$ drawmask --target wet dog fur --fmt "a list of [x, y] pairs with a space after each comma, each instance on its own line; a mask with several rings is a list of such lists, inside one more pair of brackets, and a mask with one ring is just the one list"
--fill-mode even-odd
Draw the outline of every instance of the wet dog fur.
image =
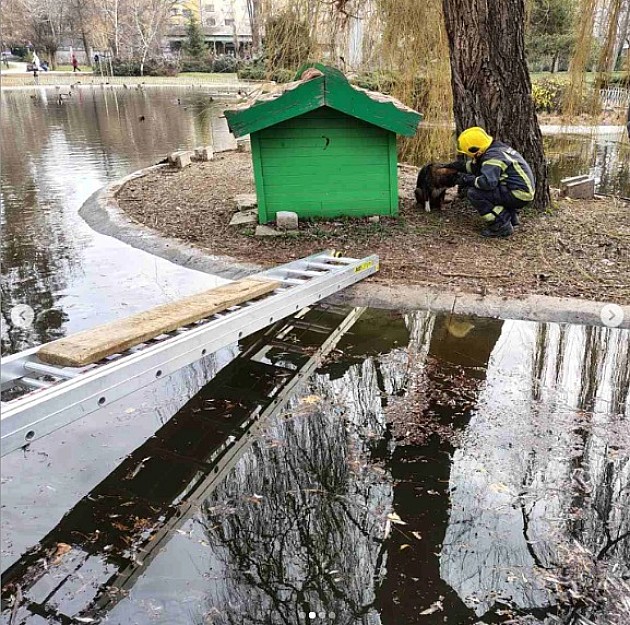
[[418, 175], [414, 193], [416, 200], [418, 206], [424, 206], [426, 212], [431, 212], [432, 209], [438, 210], [442, 208], [447, 188], [456, 186], [458, 171], [448, 167], [440, 163], [429, 163], [420, 169]]

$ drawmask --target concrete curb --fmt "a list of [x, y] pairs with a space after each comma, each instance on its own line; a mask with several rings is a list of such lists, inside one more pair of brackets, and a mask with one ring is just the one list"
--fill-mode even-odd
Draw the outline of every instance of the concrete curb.
[[[520, 298], [448, 292], [438, 287], [402, 284], [390, 286], [368, 281], [359, 283], [332, 297], [335, 302], [358, 306], [397, 310], [405, 312], [421, 309], [463, 315], [473, 315], [483, 317], [604, 326], [601, 316], [601, 312], [606, 303], [574, 298], [560, 298], [538, 295], [531, 295]], [[102, 234], [112, 236], [132, 246], [182, 266], [229, 279], [237, 279], [261, 270], [262, 266], [238, 261], [232, 257], [210, 255], [201, 248], [165, 236], [129, 218], [119, 206], [117, 196], [123, 186], [129, 181], [166, 166], [158, 164], [137, 171], [101, 189], [91, 196], [80, 209], [79, 213], [92, 228]], [[619, 328], [630, 329], [630, 306], [622, 306], [623, 318]]]
[[79, 211], [80, 216], [97, 232], [116, 238], [136, 248], [165, 259], [179, 265], [232, 280], [240, 278], [260, 270], [260, 265], [241, 263], [230, 257], [212, 255], [200, 248], [163, 235], [131, 219], [119, 206], [117, 196], [124, 185], [132, 180], [167, 166], [167, 164], [157, 164], [137, 171], [104, 187], [92, 195], [83, 205]]

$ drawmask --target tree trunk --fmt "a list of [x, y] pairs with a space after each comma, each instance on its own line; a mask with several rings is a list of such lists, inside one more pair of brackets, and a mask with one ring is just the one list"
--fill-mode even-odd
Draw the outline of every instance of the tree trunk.
[[252, 56], [255, 57], [260, 55], [261, 51], [261, 24], [260, 22], [262, 13], [261, 8], [261, 0], [247, 0], [247, 6], [250, 24], [252, 39]]
[[621, 55], [625, 43], [630, 37], [630, 0], [626, 5], [625, 11], [621, 19], [619, 33], [619, 38], [613, 54], [610, 60], [609, 72], [615, 71], [616, 65], [620, 55]]
[[57, 68], [57, 59], [56, 55], [58, 50], [57, 46], [49, 44], [49, 45], [45, 47], [46, 52], [50, 59], [50, 67], [54, 72]]
[[497, 139], [504, 141], [523, 154], [536, 176], [536, 195], [533, 205], [540, 210], [546, 208], [550, 200], [542, 136], [531, 95], [531, 81], [526, 63], [524, 39], [525, 11], [525, 0], [443, 0], [443, 9], [450, 50], [454, 114], [458, 133], [470, 126], [481, 126]]
[[93, 61], [92, 49], [89, 43], [89, 39], [86, 31], [84, 29], [82, 32], [82, 39], [84, 47], [86, 58], [86, 63], [88, 67], [92, 65]]

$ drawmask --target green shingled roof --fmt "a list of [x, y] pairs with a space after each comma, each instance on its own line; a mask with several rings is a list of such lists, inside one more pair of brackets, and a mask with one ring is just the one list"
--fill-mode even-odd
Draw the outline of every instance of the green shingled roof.
[[328, 107], [400, 135], [411, 136], [415, 134], [422, 115], [391, 97], [352, 86], [339, 70], [319, 64], [307, 64], [298, 71], [295, 82], [289, 83], [276, 91], [261, 94], [245, 104], [225, 111], [226, 118], [231, 132], [238, 137], [255, 132], [322, 107]]

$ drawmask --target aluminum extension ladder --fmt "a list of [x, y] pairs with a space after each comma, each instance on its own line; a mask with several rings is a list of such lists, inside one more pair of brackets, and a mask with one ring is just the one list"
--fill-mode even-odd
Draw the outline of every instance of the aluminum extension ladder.
[[335, 256], [334, 252], [326, 251], [261, 272], [256, 277], [280, 282], [280, 286], [271, 293], [229, 308], [210, 317], [180, 328], [85, 367], [75, 368], [53, 366], [41, 362], [37, 356], [39, 346], [2, 359], [1, 368], [1, 391], [10, 399], [2, 402], [1, 433], [1, 452], [2, 456], [102, 408], [180, 369], [310, 305], [314, 304], [378, 271], [379, 259], [374, 255], [359, 259]]
[[[66, 625], [107, 621], [107, 615], [129, 592], [184, 524], [193, 517], [200, 519], [202, 506], [273, 419], [285, 414], [299, 414], [300, 405], [290, 408], [292, 399], [303, 389], [326, 357], [363, 314], [365, 308], [340, 307], [324, 304], [306, 308], [270, 326], [242, 344], [242, 351], [211, 380], [148, 440], [124, 459], [118, 467], [70, 510], [51, 531], [2, 573], [2, 613], [6, 614], [18, 605], [24, 614]], [[54, 564], [54, 555], [59, 543], [73, 546], [60, 564]], [[248, 395], [241, 384], [247, 384], [253, 377], [259, 382], [256, 393]], [[148, 484], [159, 485], [148, 493], [144, 490]], [[35, 587], [49, 589], [49, 593], [33, 591]], [[169, 473], [174, 479], [165, 479], [165, 471]]]

